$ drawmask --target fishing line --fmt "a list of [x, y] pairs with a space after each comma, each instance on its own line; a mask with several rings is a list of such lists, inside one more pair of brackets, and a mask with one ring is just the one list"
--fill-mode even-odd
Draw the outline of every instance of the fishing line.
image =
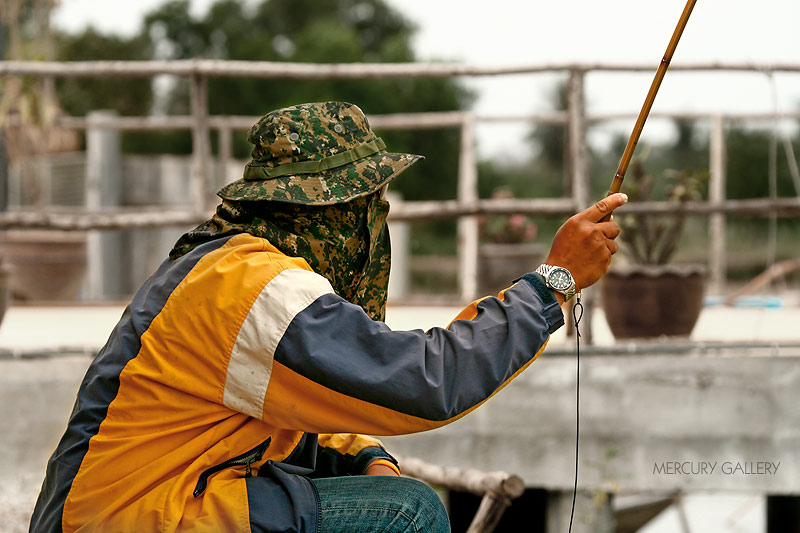
[[[609, 190], [608, 195], [620, 192], [625, 175], [658, 91], [660, 87], [686, 25], [697, 0], [687, 0], [676, 27], [668, 44], [667, 48], [657, 69], [651, 85], [624, 150], [618, 167]], [[577, 492], [579, 457], [580, 403], [580, 340], [579, 323], [583, 313], [583, 307], [580, 301], [580, 292], [572, 310], [576, 334], [576, 433], [575, 456], [575, 473], [571, 514], [570, 512], [569, 533], [572, 531]], [[600, 222], [611, 220], [611, 212], [600, 220]]]
[[576, 301], [572, 309], [572, 312], [576, 335], [576, 423], [575, 446], [575, 468], [572, 504], [569, 526], [569, 533], [571, 533], [573, 523], [577, 492], [578, 478], [579, 454], [580, 416], [580, 337], [579, 324], [583, 314], [583, 306], [581, 302], [581, 293], [578, 291]]

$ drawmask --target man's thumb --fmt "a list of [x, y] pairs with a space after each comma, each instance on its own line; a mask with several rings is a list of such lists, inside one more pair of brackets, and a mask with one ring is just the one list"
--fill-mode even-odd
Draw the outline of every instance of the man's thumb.
[[615, 210], [628, 202], [628, 196], [623, 193], [616, 193], [602, 199], [592, 206], [591, 206], [584, 211], [585, 216], [594, 222], [597, 222], [610, 215]]

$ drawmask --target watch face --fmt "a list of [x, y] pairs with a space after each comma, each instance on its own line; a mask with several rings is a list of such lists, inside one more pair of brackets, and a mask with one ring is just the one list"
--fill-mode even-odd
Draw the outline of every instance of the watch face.
[[556, 268], [551, 271], [548, 277], [548, 282], [553, 289], [561, 291], [566, 290], [571, 286], [573, 282], [570, 275], [566, 269], [560, 268]]

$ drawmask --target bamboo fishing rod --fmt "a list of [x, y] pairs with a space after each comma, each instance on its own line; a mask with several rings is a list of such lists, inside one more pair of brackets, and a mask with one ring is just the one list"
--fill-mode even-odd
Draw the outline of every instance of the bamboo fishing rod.
[[[688, 0], [659, 66], [621, 158], [619, 165], [609, 190], [608, 195], [620, 192], [624, 178], [632, 158], [632, 156], [661, 84], [695, 4], [697, 0]], [[572, 532], [578, 484], [578, 472], [579, 460], [578, 456], [580, 427], [580, 394], [580, 334], [578, 330], [578, 324], [583, 314], [583, 308], [580, 302], [580, 293], [573, 309], [573, 316], [576, 332], [577, 379], [576, 384], [576, 436], [575, 459], [575, 473], [572, 504], [568, 533]], [[600, 220], [605, 222], [611, 218], [610, 213]], [[576, 308], [580, 308], [580, 315], [576, 314]]]
[[[646, 121], [648, 117], [657, 93], [668, 68], [695, 4], [697, 0], [688, 0], [658, 68], [642, 108], [639, 114], [622, 156], [617, 170], [608, 193], [609, 195], [620, 192], [624, 178]], [[604, 219], [609, 219], [610, 215]]]

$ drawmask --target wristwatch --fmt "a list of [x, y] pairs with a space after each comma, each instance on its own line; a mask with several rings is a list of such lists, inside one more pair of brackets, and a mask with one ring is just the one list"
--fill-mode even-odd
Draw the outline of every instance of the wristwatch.
[[546, 286], [551, 289], [564, 295], [566, 301], [570, 300], [576, 293], [576, 286], [573, 278], [570, 272], [564, 267], [542, 264], [534, 272], [540, 274], [544, 279]]

